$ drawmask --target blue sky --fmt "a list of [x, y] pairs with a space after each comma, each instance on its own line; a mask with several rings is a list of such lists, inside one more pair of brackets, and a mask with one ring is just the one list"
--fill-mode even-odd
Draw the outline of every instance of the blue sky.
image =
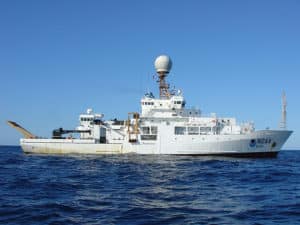
[[157, 96], [157, 84], [151, 79], [155, 71], [153, 65], [156, 55], [169, 54], [173, 61], [173, 68], [168, 78], [171, 84], [182, 89], [188, 105], [201, 108], [204, 114], [215, 112], [220, 116], [234, 116], [240, 121], [254, 121], [257, 129], [278, 128], [281, 114], [280, 101], [282, 90], [286, 91], [288, 103], [288, 128], [295, 131], [284, 148], [300, 148], [299, 120], [300, 110], [299, 102], [300, 96], [300, 2], [295, 0], [285, 1], [234, 1], [228, 0], [196, 1], [129, 1], [104, 0], [100, 1], [26, 1], [2, 0], [0, 4], [0, 77], [1, 81], [0, 110], [0, 144], [18, 144], [19, 134], [6, 125], [6, 120], [15, 120], [34, 133], [41, 136], [50, 136], [52, 129], [60, 127], [73, 128], [78, 124], [78, 115], [89, 107], [104, 114], [106, 119], [116, 118], [126, 118], [127, 112], [140, 110], [138, 101], [147, 90], [153, 90]]

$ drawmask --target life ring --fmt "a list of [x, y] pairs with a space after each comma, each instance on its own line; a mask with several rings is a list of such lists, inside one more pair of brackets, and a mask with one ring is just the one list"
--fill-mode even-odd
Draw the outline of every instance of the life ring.
[[249, 145], [249, 147], [254, 148], [252, 147], [256, 147], [256, 140], [255, 139], [251, 139]]

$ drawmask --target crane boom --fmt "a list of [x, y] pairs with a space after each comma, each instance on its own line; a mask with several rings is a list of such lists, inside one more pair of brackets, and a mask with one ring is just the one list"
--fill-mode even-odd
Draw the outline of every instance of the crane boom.
[[21, 126], [17, 123], [13, 121], [7, 121], [8, 125], [9, 125], [17, 130], [26, 138], [32, 139], [37, 138], [37, 136], [33, 134]]

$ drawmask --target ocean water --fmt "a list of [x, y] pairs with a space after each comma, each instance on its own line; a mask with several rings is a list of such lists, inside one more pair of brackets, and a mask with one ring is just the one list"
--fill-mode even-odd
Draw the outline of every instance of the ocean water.
[[51, 155], [27, 155], [22, 153], [20, 147], [9, 147], [1, 146], [0, 151], [0, 224], [90, 224], [242, 224], [300, 224], [300, 151], [282, 151], [277, 158], [270, 158], [264, 159], [242, 158], [174, 156], [142, 156], [136, 155], [114, 156], [89, 156], [75, 155], [69, 156]]

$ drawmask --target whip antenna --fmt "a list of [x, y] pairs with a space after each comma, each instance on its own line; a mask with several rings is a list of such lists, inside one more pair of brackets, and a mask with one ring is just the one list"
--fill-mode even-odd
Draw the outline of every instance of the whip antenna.
[[280, 125], [281, 130], [282, 129], [286, 129], [287, 125], [286, 127], [286, 119], [287, 113], [286, 109], [287, 105], [286, 96], [285, 92], [283, 90], [282, 97], [282, 117]]

